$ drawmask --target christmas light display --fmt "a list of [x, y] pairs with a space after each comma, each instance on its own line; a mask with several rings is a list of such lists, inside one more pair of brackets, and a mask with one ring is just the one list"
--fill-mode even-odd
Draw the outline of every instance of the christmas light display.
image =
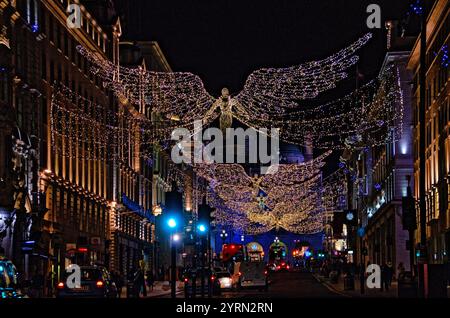
[[[187, 72], [171, 73], [150, 72], [141, 67], [134, 68], [120, 67], [81, 47], [77, 49], [88, 59], [93, 73], [102, 81], [104, 86], [116, 94], [121, 103], [117, 113], [106, 110], [98, 104], [80, 97], [66, 88], [56, 91], [52, 100], [51, 119], [52, 139], [56, 150], [63, 155], [92, 159], [127, 158], [126, 146], [135, 142], [139, 144], [139, 155], [150, 160], [155, 147], [169, 148], [171, 132], [176, 128], [186, 127], [194, 134], [194, 121], [202, 120], [204, 127], [219, 117], [221, 130], [231, 126], [233, 117], [256, 130], [273, 127], [280, 129], [280, 138], [291, 143], [303, 145], [309, 140], [314, 148], [331, 149], [357, 148], [382, 144], [396, 138], [401, 133], [403, 105], [397, 68], [390, 68], [377, 78], [344, 97], [317, 106], [311, 99], [328, 90], [347, 77], [346, 71], [358, 61], [355, 52], [367, 43], [372, 35], [367, 34], [350, 46], [327, 58], [287, 68], [268, 68], [255, 71], [248, 78], [242, 91], [233, 98], [225, 88], [217, 99], [208, 94], [198, 76]], [[316, 233], [323, 229], [324, 212], [339, 209], [345, 204], [345, 167], [323, 180], [321, 169], [325, 164], [324, 159], [330, 154], [330, 150], [317, 158], [302, 164], [282, 164], [269, 168], [268, 174], [249, 176], [239, 164], [193, 164], [197, 176], [208, 181], [207, 189], [194, 189], [194, 201], [198, 203], [203, 191], [207, 191], [208, 203], [216, 208], [215, 221], [224, 226], [229, 226], [250, 234], [256, 234], [282, 228], [295, 233]], [[185, 176], [176, 165], [170, 163], [168, 180], [176, 181], [178, 188], [183, 188]], [[161, 180], [160, 184], [168, 191], [171, 185]]]
[[[334, 88], [336, 83], [347, 77], [345, 70], [356, 63], [358, 58], [354, 53], [368, 42], [371, 37], [370, 32], [348, 47], [325, 59], [318, 61], [309, 62], [296, 66], [285, 68], [270, 68], [258, 70], [249, 75], [242, 91], [233, 99], [226, 88], [222, 90], [222, 96], [216, 99], [207, 93], [199, 77], [187, 72], [163, 73], [147, 71], [141, 67], [133, 68], [120, 67], [106, 60], [82, 47], [77, 48], [90, 62], [93, 73], [103, 81], [105, 87], [112, 89], [124, 104], [131, 103], [135, 105], [141, 113], [154, 112], [167, 119], [176, 118], [179, 126], [192, 124], [194, 120], [203, 120], [205, 124], [209, 123], [220, 114], [221, 118], [220, 125], [223, 130], [229, 126], [237, 108], [254, 108], [258, 112], [268, 115], [273, 113], [284, 112], [285, 109], [298, 108], [298, 100], [315, 98], [321, 92]], [[245, 117], [241, 110], [239, 117]]]
[[283, 228], [296, 233], [313, 233], [321, 231], [323, 223], [322, 188], [322, 175], [320, 171], [324, 164], [324, 160], [332, 151], [328, 151], [322, 155], [308, 162], [299, 164], [281, 164], [276, 166], [277, 171], [267, 170], [272, 174], [250, 176], [246, 173], [244, 168], [237, 164], [199, 164], [194, 167], [197, 175], [209, 181], [209, 204], [216, 208], [216, 222], [223, 226], [230, 226], [241, 229], [246, 233], [255, 234], [266, 232], [271, 230]]
[[388, 69], [376, 80], [370, 82], [347, 96], [316, 107], [303, 107], [305, 109], [280, 112], [269, 116], [266, 110], [254, 106], [243, 101], [235, 109], [234, 116], [240, 121], [247, 125], [256, 129], [267, 127], [276, 127], [280, 129], [280, 138], [295, 144], [305, 145], [307, 139], [312, 140], [315, 148], [336, 149], [344, 149], [350, 146], [362, 147], [366, 145], [378, 145], [395, 140], [401, 135], [402, 125], [403, 103], [399, 81], [398, 70], [393, 67]]

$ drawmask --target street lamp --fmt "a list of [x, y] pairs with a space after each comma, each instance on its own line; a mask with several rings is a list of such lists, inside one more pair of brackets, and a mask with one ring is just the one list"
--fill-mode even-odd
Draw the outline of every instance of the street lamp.
[[197, 227], [197, 228], [201, 234], [206, 232], [207, 229], [205, 225], [203, 224], [199, 224]]
[[[205, 252], [206, 254], [204, 239], [205, 241], [204, 235], [207, 231], [207, 227], [205, 224], [201, 223], [197, 225], [197, 229], [200, 235], [202, 236], [200, 240], [201, 244], [201, 267], [202, 265], [201, 274], [201, 297], [203, 298], [205, 294], [205, 272], [204, 274], [205, 268]], [[209, 287], [209, 282], [208, 285]]]
[[226, 240], [226, 239], [228, 236], [228, 235], [225, 230], [222, 230], [221, 234], [220, 232], [220, 236], [222, 239], [224, 245]]
[[179, 234], [175, 234], [172, 236], [173, 242], [177, 242], [180, 241], [180, 235]]
[[174, 229], [177, 225], [176, 220], [174, 218], [170, 218], [167, 222], [167, 225], [170, 227], [168, 228]]
[[175, 298], [176, 296], [176, 244], [180, 239], [180, 235], [172, 232], [176, 228], [177, 224], [176, 220], [174, 218], [170, 218], [167, 222], [168, 227], [171, 229], [170, 241], [171, 245], [171, 298]]

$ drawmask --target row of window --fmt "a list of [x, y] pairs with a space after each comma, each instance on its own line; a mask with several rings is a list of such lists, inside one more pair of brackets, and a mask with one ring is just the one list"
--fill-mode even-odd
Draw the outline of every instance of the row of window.
[[142, 206], [147, 210], [152, 208], [152, 198], [151, 191], [152, 193], [151, 180], [142, 178], [143, 179], [139, 180], [139, 175], [135, 175], [131, 176], [130, 174], [126, 172], [121, 169], [121, 182], [119, 192], [124, 194], [133, 201], [138, 203]]
[[449, 13], [443, 22], [442, 26], [438, 32], [431, 46], [428, 50], [426, 57], [426, 61], [427, 65], [431, 65], [433, 61], [434, 61], [436, 57], [440, 57], [442, 53], [441, 51], [443, 46], [445, 43], [450, 32], [450, 15]]
[[57, 223], [65, 224], [65, 226], [77, 231], [86, 232], [104, 237], [107, 235], [107, 230], [109, 226], [108, 219], [108, 214], [106, 206], [97, 202], [86, 198], [76, 193], [59, 188], [55, 188], [53, 194], [51, 208], [52, 215]]
[[[425, 142], [425, 147], [427, 148], [432, 145], [434, 141], [438, 138], [440, 134], [444, 134], [445, 137], [447, 133], [446, 129], [450, 120], [450, 100], [447, 99], [439, 105], [434, 114], [432, 114], [431, 118], [428, 122], [425, 129], [426, 133]], [[419, 155], [419, 147], [417, 138], [414, 142], [414, 151], [415, 159], [418, 159]]]
[[117, 215], [116, 223], [118, 227], [119, 231], [133, 237], [136, 237], [144, 241], [151, 242], [152, 236], [150, 223], [145, 223], [135, 219], [134, 217], [127, 215]]
[[384, 224], [377, 228], [373, 234], [368, 237], [368, 243], [370, 260], [372, 263], [381, 264], [393, 261], [393, 255], [394, 241], [395, 233], [394, 218], [390, 217], [390, 218], [386, 220]]
[[[80, 21], [81, 27], [86, 33], [97, 45], [97, 46], [103, 50], [103, 52], [106, 52], [106, 40], [103, 36], [102, 32], [99, 29], [94, 23], [92, 19], [88, 18], [85, 13], [81, 11]], [[58, 0], [61, 5], [63, 10], [66, 12], [69, 5], [75, 1], [65, 0]]]

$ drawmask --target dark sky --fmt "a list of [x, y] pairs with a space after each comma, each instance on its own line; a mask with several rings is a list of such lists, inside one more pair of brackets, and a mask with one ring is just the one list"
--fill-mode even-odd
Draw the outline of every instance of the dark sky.
[[[366, 10], [368, 4], [377, 2], [381, 7], [383, 27], [386, 19], [405, 17], [410, 1], [406, 0], [270, 0], [182, 0], [116, 0], [123, 13], [123, 28], [128, 39], [157, 40], [174, 71], [188, 71], [199, 75], [210, 93], [218, 96], [222, 87], [227, 86], [233, 94], [239, 92], [247, 76], [256, 68], [273, 66], [285, 67], [316, 59], [323, 58], [346, 46], [370, 30], [366, 26], [367, 15]], [[376, 75], [385, 55], [385, 29], [373, 30], [374, 38], [361, 52], [359, 67], [367, 80]], [[124, 8], [120, 3], [126, 3]]]

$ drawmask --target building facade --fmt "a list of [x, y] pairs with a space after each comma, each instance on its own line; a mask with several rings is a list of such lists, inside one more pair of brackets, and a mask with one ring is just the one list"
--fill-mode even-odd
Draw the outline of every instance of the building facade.
[[[2, 109], [7, 110], [2, 117], [2, 132], [1, 177], [10, 188], [1, 209], [9, 227], [5, 233], [12, 230], [9, 247], [3, 247], [19, 269], [23, 279], [30, 279], [32, 275], [43, 274], [49, 288], [59, 279], [66, 266], [70, 263], [107, 264], [109, 255], [110, 225], [110, 210], [113, 197], [109, 153], [102, 136], [104, 127], [96, 127], [81, 124], [89, 122], [87, 116], [101, 122], [107, 121], [107, 111], [117, 106], [112, 96], [101, 84], [100, 79], [90, 72], [89, 63], [77, 50], [77, 45], [81, 45], [108, 59], [117, 60], [119, 33], [113, 22], [113, 12], [106, 9], [104, 17], [112, 24], [102, 24], [78, 1], [52, 1], [21, 0], [17, 1], [1, 1], [0, 8], [2, 27], [1, 63], [8, 73], [2, 75]], [[65, 10], [69, 4], [80, 5], [80, 27], [72, 27], [68, 22], [69, 13]], [[55, 100], [55, 94], [65, 91], [68, 98]]]
[[365, 265], [369, 263], [381, 265], [390, 263], [395, 270], [401, 262], [408, 271], [410, 267], [410, 249], [409, 234], [402, 224], [402, 197], [406, 197], [408, 185], [414, 188], [413, 165], [413, 142], [411, 94], [411, 75], [407, 68], [407, 63], [414, 37], [401, 36], [401, 24], [394, 21], [387, 21], [386, 26], [388, 35], [387, 52], [380, 74], [390, 70], [397, 73], [400, 92], [400, 97], [394, 106], [400, 115], [394, 125], [401, 128], [391, 140], [384, 145], [378, 146], [370, 146], [357, 151], [346, 151], [343, 156], [347, 160], [349, 168], [352, 172], [349, 181], [349, 208], [357, 210], [358, 221], [348, 229], [350, 238], [349, 249], [357, 252], [354, 262]]
[[[450, 11], [449, 2], [445, 0], [440, 0], [435, 2], [428, 16], [427, 25], [426, 70], [425, 119], [424, 123], [419, 122], [419, 111], [420, 89], [419, 80], [420, 58], [420, 42], [418, 38], [409, 58], [408, 68], [413, 74], [414, 138], [414, 173], [415, 185], [414, 192], [416, 199], [424, 195], [426, 203], [426, 223], [427, 255], [429, 263], [440, 264], [448, 262], [448, 255], [450, 251], [450, 220], [449, 203], [450, 143], [449, 132], [450, 108], [448, 80], [449, 75], [448, 54], [450, 27]], [[425, 149], [419, 149], [419, 131], [420, 125], [425, 125]], [[426, 154], [425, 171], [420, 171], [419, 164], [419, 154], [422, 150]], [[425, 173], [425, 194], [420, 193], [419, 186], [419, 175]], [[416, 207], [418, 228], [416, 232], [416, 242], [420, 242], [419, 206]]]

